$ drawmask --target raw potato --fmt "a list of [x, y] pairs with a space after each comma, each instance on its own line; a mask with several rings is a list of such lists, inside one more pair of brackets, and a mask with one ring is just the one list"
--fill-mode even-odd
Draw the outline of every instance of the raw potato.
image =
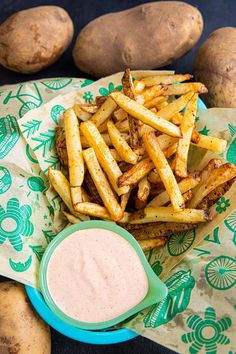
[[40, 318], [34, 311], [31, 306], [23, 286], [20, 284], [13, 281], [9, 281], [0, 283], [0, 353], [5, 354], [11, 353], [24, 354], [51, 354], [51, 346], [50, 329]]
[[72, 39], [74, 30], [72, 21], [67, 12], [62, 8], [55, 6], [41, 6], [19, 12], [9, 17], [0, 27], [0, 64], [9, 69], [17, 72], [29, 74], [37, 72], [55, 62], [68, 47]]
[[198, 51], [195, 61], [195, 79], [204, 83], [208, 89], [208, 94], [204, 96], [204, 99], [209, 106], [210, 107], [217, 107], [236, 108], [236, 39], [236, 27], [225, 27], [217, 30], [210, 34]]
[[121, 12], [107, 14], [96, 19], [89, 23], [80, 33], [77, 38], [73, 52], [73, 57], [76, 65], [81, 70], [96, 77], [100, 77], [112, 74], [123, 70], [128, 67], [132, 69], [150, 69], [162, 67], [171, 63], [182, 56], [192, 48], [197, 42], [202, 33], [203, 25], [202, 17], [199, 11], [194, 7], [186, 3], [175, 1], [163, 1], [144, 4]]

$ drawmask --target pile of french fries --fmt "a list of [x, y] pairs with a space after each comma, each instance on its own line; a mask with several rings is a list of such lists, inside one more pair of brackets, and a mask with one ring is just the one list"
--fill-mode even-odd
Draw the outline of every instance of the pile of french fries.
[[113, 91], [108, 97], [98, 96], [95, 103], [87, 104], [77, 104], [64, 112], [64, 126], [58, 129], [56, 139], [57, 150], [62, 164], [68, 172], [68, 177], [59, 170], [49, 169], [49, 177], [52, 185], [67, 206], [68, 211], [63, 213], [71, 224], [90, 219], [101, 219], [116, 222], [131, 232], [140, 244], [144, 251], [164, 245], [169, 235], [193, 229], [212, 218], [209, 208], [230, 188], [236, 178], [236, 166], [229, 163], [224, 163], [219, 159], [212, 159], [203, 170], [189, 173], [188, 168], [188, 161], [190, 145], [221, 153], [226, 149], [227, 141], [218, 138], [199, 134], [195, 129], [198, 95], [208, 91], [202, 83], [184, 82], [192, 78], [190, 74], [180, 75], [161, 75], [149, 76], [139, 80], [133, 79], [129, 69], [126, 69], [122, 79], [123, 92]]

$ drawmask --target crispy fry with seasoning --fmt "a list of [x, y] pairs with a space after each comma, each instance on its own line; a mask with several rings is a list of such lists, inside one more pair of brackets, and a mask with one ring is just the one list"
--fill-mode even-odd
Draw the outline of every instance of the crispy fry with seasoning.
[[145, 78], [144, 77], [141, 81], [145, 86], [150, 87], [150, 86], [162, 84], [169, 85], [174, 83], [186, 81], [191, 79], [193, 76], [189, 74], [178, 74], [174, 75], [161, 75], [149, 76]]
[[155, 248], [159, 248], [165, 245], [166, 241], [166, 238], [164, 237], [159, 237], [161, 238], [156, 238], [144, 240], [138, 240], [138, 242], [144, 252], [146, 252], [150, 250]]

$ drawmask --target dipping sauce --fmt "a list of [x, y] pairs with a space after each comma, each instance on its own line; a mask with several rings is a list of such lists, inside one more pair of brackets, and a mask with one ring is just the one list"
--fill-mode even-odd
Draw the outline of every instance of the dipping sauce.
[[118, 316], [126, 312], [141, 302], [148, 292], [148, 282], [146, 274], [138, 255], [132, 246], [123, 237], [109, 230], [93, 228], [94, 229], [79, 230], [70, 235], [66, 238], [57, 246], [52, 255], [48, 264], [47, 277], [48, 289], [56, 305], [67, 315], [76, 320], [84, 322], [97, 323], [113, 319]]

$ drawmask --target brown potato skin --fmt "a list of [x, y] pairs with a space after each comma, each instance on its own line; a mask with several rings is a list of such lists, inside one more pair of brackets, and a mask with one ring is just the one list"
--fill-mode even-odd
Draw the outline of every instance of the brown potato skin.
[[212, 32], [199, 49], [195, 61], [195, 79], [204, 83], [208, 89], [208, 94], [202, 97], [209, 107], [221, 107], [236, 108], [236, 27], [224, 27]]
[[20, 354], [51, 354], [51, 346], [50, 329], [34, 311], [25, 292], [23, 285], [13, 281], [7, 281], [0, 283], [0, 353], [5, 354], [15, 353]]
[[192, 6], [182, 2], [174, 1], [155, 2], [148, 3], [120, 12], [107, 14], [92, 21], [79, 33], [73, 51], [74, 62], [79, 69], [95, 77], [100, 77], [112, 74], [123, 70], [128, 67], [132, 69], [152, 69], [161, 67], [170, 64], [190, 50], [197, 42], [202, 32], [203, 26], [203, 21], [200, 12]]
[[56, 61], [68, 47], [72, 39], [74, 30], [72, 22], [67, 12], [62, 8], [55, 6], [41, 6], [21, 11], [13, 15], [0, 25], [0, 64], [9, 69], [18, 72], [28, 74], [37, 72], [47, 67]]

